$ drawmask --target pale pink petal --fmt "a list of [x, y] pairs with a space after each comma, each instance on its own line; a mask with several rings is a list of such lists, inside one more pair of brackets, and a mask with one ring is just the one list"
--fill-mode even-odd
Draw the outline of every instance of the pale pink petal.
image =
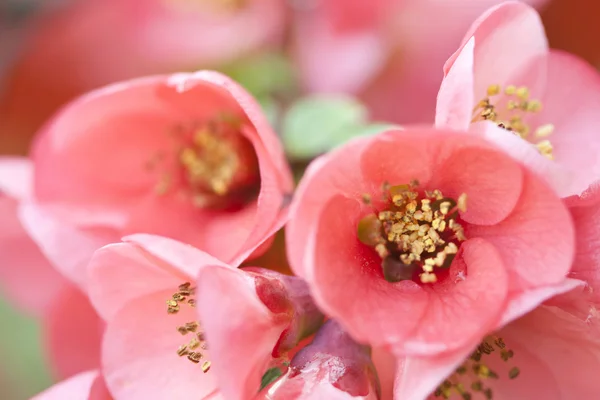
[[154, 235], [142, 234], [135, 234], [124, 237], [124, 241], [137, 244], [150, 254], [161, 259], [186, 276], [191, 276], [196, 277], [201, 267], [208, 264], [215, 265], [226, 265], [209, 254], [198, 249], [188, 244], [168, 238]]
[[0, 197], [0, 212], [2, 223], [2, 229], [0, 229], [0, 285], [8, 299], [18, 307], [40, 316], [47, 310], [52, 299], [69, 283], [49, 262], [22, 226], [17, 215], [18, 204], [16, 200], [6, 197]]
[[32, 202], [21, 203], [18, 211], [20, 220], [27, 232], [37, 244], [45, 256], [58, 271], [85, 291], [87, 277], [86, 272], [86, 267], [94, 251], [109, 243], [119, 241], [119, 234], [111, 229], [101, 228], [77, 228], [59, 219], [45, 208]]
[[544, 287], [527, 290], [523, 292], [509, 293], [508, 298], [507, 306], [502, 317], [501, 325], [505, 325], [517, 318], [528, 313], [546, 301], [552, 298], [572, 291], [577, 292], [576, 289], [585, 287], [586, 283], [583, 281], [575, 279], [566, 278], [561, 282], [557, 284]]
[[566, 200], [565, 202], [569, 208], [575, 226], [576, 238], [576, 245], [575, 258], [572, 269], [568, 276], [585, 281], [591, 287], [591, 299], [600, 305], [600, 229], [598, 223], [600, 219], [600, 182], [596, 182], [590, 189], [583, 193], [581, 197], [573, 197]]
[[90, 303], [88, 298], [79, 290], [73, 286], [66, 286], [61, 292], [51, 303], [48, 311], [42, 321], [43, 336], [53, 372], [58, 377], [64, 379], [86, 370], [100, 367], [100, 348], [104, 324]]
[[446, 196], [456, 199], [462, 194], [466, 194], [467, 210], [460, 213], [461, 219], [470, 224], [483, 225], [493, 225], [505, 219], [514, 209], [520, 199], [523, 183], [522, 167], [503, 153], [493, 149], [466, 147], [462, 149], [457, 149], [445, 160], [441, 160], [433, 173], [433, 177], [429, 184], [430, 189], [439, 189]]
[[104, 319], [109, 320], [130, 300], [156, 292], [170, 289], [175, 293], [179, 285], [193, 281], [195, 274], [188, 274], [186, 269], [179, 269], [179, 265], [173, 265], [146, 250], [135, 242], [136, 237], [146, 244], [157, 243], [157, 251], [167, 254], [171, 243], [162, 241], [150, 235], [137, 235], [132, 237], [132, 243], [122, 243], [114, 244], [104, 247], [96, 252], [89, 263], [89, 286], [88, 290], [92, 303]]
[[28, 199], [31, 195], [33, 179], [33, 166], [30, 160], [24, 157], [8, 156], [2, 156], [0, 159], [0, 193], [17, 200]]
[[[540, 398], [551, 400], [574, 399], [592, 399], [596, 397], [600, 386], [596, 373], [600, 367], [600, 342], [597, 331], [585, 322], [555, 307], [540, 307], [522, 318], [513, 322], [497, 333], [514, 352], [514, 356], [508, 364], [497, 358], [490, 367], [498, 371], [500, 379], [489, 383], [495, 394], [500, 400], [521, 398], [525, 399]], [[509, 367], [513, 365], [519, 367], [520, 373], [516, 379], [509, 380], [507, 374]]]
[[[322, 201], [347, 191], [353, 192], [358, 198], [367, 191], [362, 181], [362, 174], [356, 166], [360, 164], [361, 154], [369, 141], [363, 138], [353, 140], [344, 147], [351, 150], [342, 154], [341, 150], [335, 150], [314, 160], [308, 167], [302, 180], [297, 189], [289, 212], [292, 217], [286, 227], [286, 245], [289, 261], [294, 273], [306, 279], [311, 272], [305, 261], [306, 252], [301, 244], [308, 239], [310, 231], [313, 228], [310, 223], [317, 220], [321, 213]], [[325, 168], [332, 158], [339, 158], [346, 161], [338, 167], [340, 172]], [[318, 190], [312, 188], [317, 186]]]
[[526, 170], [523, 177], [523, 190], [516, 207], [508, 218], [495, 225], [490, 226], [470, 225], [466, 226], [466, 234], [468, 238], [480, 237], [485, 239], [497, 248], [509, 273], [511, 291], [557, 284], [563, 281], [572, 264], [574, 253], [574, 236], [573, 225], [566, 209], [552, 191], [552, 190]]
[[569, 187], [571, 191], [567, 194], [579, 194], [589, 186], [593, 181], [600, 179], [600, 141], [597, 130], [593, 127], [600, 125], [600, 75], [596, 69], [582, 60], [570, 54], [560, 51], [553, 50], [548, 54], [547, 67], [547, 83], [542, 99], [543, 107], [541, 112], [536, 117], [537, 126], [550, 123], [554, 125], [554, 132], [548, 138], [553, 146], [553, 153], [555, 162], [564, 166], [573, 174]]
[[[475, 21], [465, 36], [462, 47], [466, 45], [473, 36], [475, 40], [474, 68], [475, 76], [474, 93], [476, 99], [484, 98], [486, 94], [486, 89], [489, 85], [496, 84], [503, 85], [510, 84], [509, 79], [529, 63], [532, 58], [548, 52], [548, 45], [543, 26], [539, 14], [532, 8], [525, 4], [514, 1], [509, 1], [489, 9]], [[459, 53], [455, 53], [453, 57], [448, 60], [444, 68], [446, 72], [451, 68]]]
[[450, 269], [448, 278], [440, 283], [424, 288], [428, 296], [422, 317], [418, 320], [418, 326], [403, 343], [398, 344], [393, 351], [399, 355], [410, 355], [414, 354], [431, 355], [442, 352], [454, 351], [475, 342], [498, 325], [505, 303], [508, 281], [505, 269], [498, 251], [490, 244], [480, 239], [471, 239], [461, 245], [461, 252], [457, 256]]
[[471, 38], [460, 50], [452, 66], [446, 73], [440, 87], [437, 98], [435, 122], [436, 127], [445, 127], [460, 130], [466, 130], [470, 125], [472, 118], [472, 111], [475, 104], [474, 95], [473, 91], [468, 89], [473, 87], [474, 83], [474, 51], [475, 39]]
[[541, 155], [537, 149], [528, 142], [523, 140], [513, 133], [499, 127], [493, 123], [485, 121], [472, 124], [471, 131], [483, 137], [497, 146], [514, 159], [523, 164], [529, 169], [544, 179], [554, 190], [561, 197], [573, 194], [570, 185], [573, 180], [573, 174], [566, 171], [564, 167], [556, 163]]
[[[188, 343], [190, 337], [181, 335], [176, 328], [197, 319], [195, 309], [184, 305], [177, 314], [168, 314], [165, 302], [177, 291], [176, 287], [171, 290], [166, 290], [142, 296], [126, 302], [108, 323], [104, 338], [102, 352], [102, 362], [107, 386], [116, 399], [171, 399], [187, 398], [192, 392], [195, 398], [204, 399], [217, 393], [216, 375], [210, 371], [204, 374], [200, 364], [195, 364], [183, 357], [178, 356], [177, 351], [180, 346]], [[210, 355], [206, 352], [205, 359], [210, 361]]]
[[454, 352], [442, 354], [432, 357], [402, 357], [398, 359], [397, 366], [398, 364], [396, 379], [394, 385], [394, 399], [399, 400], [410, 399], [419, 400], [428, 398], [435, 390], [440, 383], [449, 375], [473, 352], [472, 346], [460, 349]]
[[234, 400], [250, 399], [259, 389], [261, 378], [268, 368], [272, 353], [283, 331], [290, 323], [289, 316], [273, 313], [259, 299], [254, 278], [246, 272], [226, 266], [218, 265], [206, 265], [200, 272], [197, 285], [197, 307], [202, 325], [205, 331], [211, 354], [211, 374], [213, 370], [224, 397]]
[[33, 397], [31, 400], [63, 400], [67, 399], [72, 400], [112, 400], [112, 397], [106, 388], [105, 384], [101, 375], [98, 370], [90, 370], [74, 376], [53, 386], [41, 393]]
[[156, 177], [146, 169], [152, 158], [171, 146], [172, 140], [167, 133], [174, 128], [174, 120], [183, 118], [182, 113], [164, 103], [156, 89], [165, 78], [151, 77], [117, 84], [91, 92], [75, 101], [62, 110], [42, 131], [32, 150], [32, 157], [36, 165], [35, 194], [40, 201], [55, 201], [82, 206], [100, 205], [119, 211], [132, 206], [131, 201], [141, 193], [145, 192], [155, 184]]

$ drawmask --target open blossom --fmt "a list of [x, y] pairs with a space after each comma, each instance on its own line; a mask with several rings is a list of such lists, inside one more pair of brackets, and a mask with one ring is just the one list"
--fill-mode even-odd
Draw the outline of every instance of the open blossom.
[[196, 398], [248, 399], [260, 390], [261, 378], [270, 367], [280, 365], [301, 339], [315, 331], [322, 321], [322, 316], [310, 299], [306, 285], [300, 279], [257, 268], [236, 269], [190, 246], [165, 238], [149, 235], [136, 235], [126, 238], [126, 242], [107, 246], [97, 251], [90, 264], [90, 296], [99, 313], [107, 322], [102, 354], [103, 375], [114, 399], [183, 398], [193, 393]]
[[539, 177], [488, 142], [467, 133], [421, 128], [408, 128], [403, 131], [389, 131], [373, 137], [357, 139], [314, 161], [299, 186], [286, 232], [289, 259], [294, 272], [308, 281], [317, 304], [360, 342], [386, 347], [396, 354], [428, 355], [455, 350], [478, 343], [484, 335], [532, 309], [547, 298], [580, 285], [579, 281], [566, 279], [573, 259], [574, 244], [573, 227], [567, 210], [556, 195]]
[[[293, 2], [296, 9], [294, 15], [294, 55], [304, 87], [309, 91], [350, 93], [359, 95], [368, 105], [374, 118], [401, 123], [428, 122], [432, 120], [436, 94], [439, 88], [443, 63], [459, 44], [464, 32], [477, 16], [487, 8], [499, 4], [502, 0], [454, 0], [450, 1], [430, 0], [323, 0], [316, 2]], [[543, 6], [546, 0], [527, 0], [528, 5]]]
[[[284, 33], [285, 5], [281, 0], [211, 0], [205, 1], [183, 0], [81, 0], [62, 4], [37, 18], [21, 49], [7, 80], [7, 86], [0, 98], [0, 124], [3, 128], [0, 143], [11, 146], [14, 151], [25, 152], [26, 144], [41, 124], [61, 106], [74, 97], [88, 91], [113, 82], [145, 75], [216, 67], [238, 59], [260, 49], [278, 46]], [[39, 74], [41, 65], [45, 71]]]
[[292, 179], [277, 138], [252, 98], [242, 88], [221, 74], [203, 70], [196, 73], [142, 78], [109, 86], [82, 97], [63, 110], [42, 131], [31, 152], [34, 170], [32, 195], [19, 205], [19, 217], [27, 231], [57, 268], [79, 285], [85, 287], [85, 266], [93, 251], [105, 244], [119, 241], [121, 236], [136, 232], [154, 233], [172, 237], [194, 245], [225, 261], [236, 263], [248, 257], [273, 232], [284, 223], [286, 194], [291, 191]]
[[600, 141], [596, 130], [600, 123], [600, 74], [591, 66], [574, 56], [560, 51], [549, 49], [543, 27], [537, 12], [523, 3], [507, 2], [485, 12], [470, 28], [459, 49], [447, 62], [444, 69], [445, 75], [438, 96], [435, 125], [477, 131], [481, 123], [493, 123], [503, 128], [496, 131], [489, 137], [513, 154], [521, 152], [515, 138], [530, 144], [533, 155], [528, 155], [529, 161], [538, 164], [551, 163], [543, 158], [554, 160], [559, 171], [568, 173], [568, 177], [556, 185], [561, 195], [579, 194], [600, 177]]
[[458, 352], [435, 357], [407, 357], [399, 362], [400, 367], [395, 385], [396, 398], [440, 400], [445, 399], [500, 400], [541, 398], [551, 400], [574, 399], [591, 399], [596, 397], [600, 387], [596, 374], [600, 366], [600, 338], [598, 329], [590, 326], [587, 322], [557, 307], [541, 306], [497, 331], [490, 333], [476, 349], [470, 347]]
[[288, 373], [257, 397], [271, 400], [308, 399], [356, 400], [373, 400], [381, 398], [377, 373], [371, 360], [369, 347], [357, 343], [333, 320], [329, 320], [320, 329], [311, 343], [299, 351], [291, 361]]
[[30, 200], [33, 174], [31, 163], [24, 159], [7, 157], [0, 160], [0, 209], [2, 224], [0, 243], [0, 257], [2, 261], [0, 269], [0, 284], [9, 301], [20, 309], [40, 318], [42, 339], [42, 345], [51, 370], [56, 377], [65, 378], [82, 371], [99, 366], [100, 342], [103, 324], [83, 293], [53, 267], [21, 225], [17, 215], [20, 202]]

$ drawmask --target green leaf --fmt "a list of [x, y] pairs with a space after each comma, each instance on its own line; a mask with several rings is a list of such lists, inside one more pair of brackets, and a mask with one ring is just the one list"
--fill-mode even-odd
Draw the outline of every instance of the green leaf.
[[294, 89], [296, 84], [292, 64], [282, 54], [276, 53], [260, 53], [262, 54], [241, 60], [234, 64], [222, 68], [221, 71], [236, 81], [252, 94], [256, 97], [261, 97], [275, 93], [290, 91]]
[[261, 383], [259, 391], [262, 390], [278, 379], [283, 374], [280, 368], [276, 367], [275, 367], [268, 369], [264, 374], [261, 379]]
[[282, 125], [282, 138], [286, 152], [290, 158], [297, 160], [309, 159], [326, 152], [353, 137], [366, 124], [368, 112], [366, 108], [354, 98], [342, 96], [325, 96], [321, 95], [302, 98], [292, 105], [284, 117]]

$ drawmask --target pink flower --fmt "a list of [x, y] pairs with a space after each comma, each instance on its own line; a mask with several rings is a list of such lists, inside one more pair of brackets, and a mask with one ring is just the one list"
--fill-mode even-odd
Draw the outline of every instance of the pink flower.
[[401, 399], [463, 399], [470, 394], [473, 400], [484, 399], [504, 400], [541, 398], [546, 400], [575, 399], [591, 399], [596, 397], [600, 386], [596, 373], [600, 367], [600, 341], [597, 329], [592, 328], [584, 321], [557, 307], [542, 306], [497, 331], [489, 334], [473, 353], [472, 347], [450, 354], [430, 358], [418, 357], [407, 357], [401, 361], [395, 386], [395, 397]]
[[[6, 93], [0, 100], [0, 125], [6, 135], [0, 140], [11, 144], [15, 150], [25, 151], [23, 145], [47, 118], [73, 97], [106, 84], [145, 75], [219, 66], [233, 61], [260, 49], [279, 45], [284, 32], [285, 6], [280, 0], [201, 1], [179, 0], [82, 0], [58, 7], [39, 18], [23, 47], [10, 76]], [[39, 74], [40, 66], [44, 66], [44, 74]]]
[[[446, 59], [459, 43], [464, 32], [476, 17], [487, 8], [502, 2], [498, 0], [376, 0], [368, 2], [361, 0], [324, 0], [317, 2], [297, 2], [294, 25], [294, 54], [304, 86], [307, 90], [317, 92], [340, 92], [357, 94], [369, 105], [374, 118], [401, 123], [428, 122], [432, 120], [436, 94], [439, 88], [442, 67]], [[529, 4], [541, 6], [546, 0], [528, 0]]]
[[483, 336], [535, 307], [548, 297], [571, 289], [582, 282], [565, 278], [572, 264], [574, 246], [573, 227], [567, 210], [549, 187], [529, 170], [484, 140], [466, 133], [420, 128], [408, 128], [403, 131], [390, 131], [373, 137], [357, 139], [314, 161], [298, 187], [286, 233], [290, 263], [295, 273], [307, 281], [317, 304], [326, 314], [335, 319], [359, 342], [388, 348], [397, 355], [431, 355], [471, 346]]
[[[555, 161], [561, 168], [571, 174], [568, 180], [557, 185], [562, 195], [579, 194], [600, 176], [600, 141], [597, 136], [597, 128], [600, 124], [600, 76], [596, 70], [574, 56], [555, 50], [549, 50], [542, 23], [535, 10], [520, 2], [507, 2], [487, 11], [475, 22], [466, 35], [460, 48], [446, 63], [445, 74], [438, 96], [436, 125], [464, 130], [483, 121], [492, 122], [505, 129], [493, 134], [495, 140], [512, 154], [522, 152], [511, 136], [523, 139], [542, 155]], [[536, 164], [550, 163], [539, 155], [527, 155]]]
[[282, 275], [272, 271], [251, 268], [240, 270], [225, 264], [190, 246], [162, 237], [147, 235], [136, 235], [127, 238], [125, 243], [110, 245], [99, 250], [90, 263], [90, 293], [93, 304], [107, 322], [102, 353], [103, 373], [110, 392], [117, 398], [129, 399], [164, 398], [182, 398], [191, 393], [198, 399], [221, 397], [232, 399], [247, 399], [259, 391], [262, 376], [270, 367], [281, 364], [302, 338], [314, 332], [323, 318], [310, 299], [306, 285], [297, 278]]
[[67, 380], [60, 382], [34, 397], [30, 400], [63, 400], [67, 399], [72, 400], [113, 400], [107, 389], [99, 371], [95, 370], [90, 370], [78, 374]]
[[329, 320], [320, 329], [311, 343], [298, 352], [291, 362], [289, 372], [261, 394], [259, 398], [274, 400], [305, 399], [358, 400], [377, 399], [381, 398], [378, 378], [370, 356], [370, 348], [356, 343], [347, 333], [342, 330], [337, 322]]
[[43, 346], [52, 371], [57, 377], [65, 378], [82, 371], [99, 366], [100, 340], [103, 325], [86, 296], [53, 268], [23, 228], [17, 216], [19, 203], [30, 200], [33, 174], [31, 163], [24, 159], [8, 158], [0, 159], [0, 209], [3, 223], [0, 232], [0, 251], [2, 262], [0, 269], [0, 283], [8, 298], [18, 307], [40, 318], [42, 334]]
[[202, 72], [143, 78], [113, 85], [84, 96], [67, 107], [51, 121], [41, 133], [32, 150], [32, 157], [35, 167], [33, 195], [18, 208], [21, 222], [49, 259], [68, 277], [85, 288], [85, 267], [93, 251], [108, 243], [116, 242], [124, 235], [136, 232], [158, 233], [188, 242], [223, 260], [238, 263], [254, 252], [260, 244], [284, 223], [286, 196], [292, 189], [292, 179], [277, 138], [252, 98], [233, 81], [215, 72]]

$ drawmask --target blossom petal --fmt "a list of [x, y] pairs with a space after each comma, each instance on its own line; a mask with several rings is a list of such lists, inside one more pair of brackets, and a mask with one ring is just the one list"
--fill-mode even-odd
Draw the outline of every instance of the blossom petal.
[[[295, 244], [307, 240], [311, 228], [310, 221], [316, 221], [321, 213], [321, 198], [329, 199], [337, 194], [348, 191], [358, 198], [367, 191], [362, 182], [362, 175], [356, 166], [360, 164], [360, 156], [368, 141], [363, 138], [353, 140], [345, 145], [350, 149], [345, 156], [339, 158], [343, 161], [339, 166], [339, 171], [333, 171], [323, 168], [339, 151], [334, 150], [326, 155], [320, 157], [313, 161], [307, 169], [303, 179], [295, 193], [295, 199], [290, 208], [290, 215], [293, 215], [286, 227], [286, 245], [291, 267], [294, 273], [306, 279], [310, 271], [304, 259], [306, 254], [302, 246]], [[315, 185], [319, 190], [312, 190]]]
[[15, 305], [29, 312], [39, 315], [43, 314], [48, 308], [51, 301], [69, 283], [50, 263], [23, 227], [17, 215], [18, 204], [16, 200], [6, 197], [0, 197], [0, 213], [2, 221], [2, 228], [0, 232], [0, 253], [2, 257], [2, 266], [0, 270], [0, 283], [5, 294]]
[[571, 185], [573, 174], [566, 170], [564, 167], [541, 155], [537, 149], [528, 142], [523, 140], [513, 133], [499, 127], [493, 123], [484, 121], [473, 124], [471, 128], [472, 132], [479, 134], [487, 140], [493, 143], [500, 149], [504, 150], [506, 154], [527, 167], [527, 168], [543, 178], [553, 188], [557, 195], [561, 197], [572, 194]]
[[0, 158], [0, 193], [17, 200], [21, 200], [29, 198], [31, 195], [33, 180], [33, 166], [30, 160], [24, 157], [4, 156]]
[[[526, 4], [514, 1], [508, 1], [489, 9], [475, 21], [465, 36], [462, 47], [466, 45], [473, 36], [475, 40], [474, 68], [475, 74], [474, 94], [476, 99], [485, 98], [488, 86], [494, 84], [504, 85], [514, 83], [508, 81], [533, 58], [548, 51], [548, 44], [542, 23], [539, 15], [535, 10]], [[456, 52], [447, 62], [444, 68], [447, 73], [457, 59], [459, 52]]]
[[469, 346], [450, 353], [446, 353], [432, 357], [412, 356], [398, 358], [398, 366], [397, 373], [394, 385], [394, 399], [427, 399], [443, 381], [472, 353], [473, 349]]
[[493, 225], [503, 220], [512, 212], [520, 198], [523, 182], [522, 167], [512, 160], [506, 155], [494, 149], [481, 149], [465, 148], [456, 151], [439, 165], [434, 173], [434, 178], [430, 184], [431, 188], [440, 189], [444, 195], [457, 199], [463, 193], [467, 195], [467, 210], [460, 213], [460, 217], [467, 223], [481, 225]]
[[231, 267], [219, 265], [206, 265], [200, 272], [197, 285], [197, 307], [201, 322], [206, 334], [212, 356], [211, 365], [222, 392], [227, 399], [240, 400], [252, 398], [258, 391], [262, 375], [268, 370], [272, 353], [283, 331], [289, 324], [289, 318], [284, 318], [273, 313], [262, 303], [257, 294], [254, 279], [247, 273]]
[[103, 380], [102, 375], [96, 370], [90, 370], [76, 375], [69, 379], [61, 382], [53, 386], [41, 393], [33, 397], [31, 400], [62, 400], [66, 399], [77, 400], [112, 400]]
[[[168, 314], [165, 303], [175, 291], [168, 290], [139, 297], [127, 302], [113, 317], [108, 323], [104, 338], [102, 352], [102, 360], [105, 378], [108, 387], [115, 398], [131, 399], [154, 398], [186, 398], [191, 393], [201, 399], [217, 393], [216, 376], [210, 372], [203, 374], [200, 365], [192, 363], [184, 357], [179, 357], [177, 351], [180, 345], [187, 344], [191, 337], [181, 335], [175, 328], [197, 319], [195, 311], [192, 307], [182, 306], [177, 314]], [[205, 359], [210, 360], [210, 356], [206, 352]]]
[[573, 225], [566, 209], [550, 188], [526, 170], [523, 179], [523, 191], [515, 209], [508, 218], [493, 226], [469, 225], [466, 234], [469, 238], [480, 237], [495, 245], [501, 255], [510, 275], [510, 290], [532, 288], [560, 283], [571, 268], [574, 254], [574, 234]]
[[476, 342], [489, 331], [495, 329], [500, 319], [507, 293], [508, 279], [498, 251], [490, 244], [480, 239], [471, 239], [461, 245], [462, 256], [459, 252], [451, 267], [448, 278], [444, 281], [425, 289], [428, 294], [427, 304], [416, 329], [397, 351], [399, 355], [413, 354], [432, 355], [442, 352], [454, 351]]
[[493, 391], [500, 398], [541, 398], [550, 400], [571, 399], [592, 399], [597, 395], [599, 386], [595, 373], [600, 367], [600, 342], [597, 331], [585, 322], [555, 307], [539, 307], [532, 312], [508, 325], [497, 333], [515, 353], [510, 364], [518, 367], [520, 372], [517, 379], [508, 380], [509, 365], [498, 358], [489, 366], [498, 372], [500, 379], [489, 383]]
[[21, 202], [18, 212], [20, 220], [24, 228], [40, 248], [43, 253], [56, 269], [70, 280], [85, 290], [87, 277], [86, 267], [94, 251], [109, 243], [119, 241], [118, 233], [110, 229], [95, 228], [81, 229], [66, 223], [55, 216], [47, 209], [32, 202]]
[[98, 367], [100, 363], [100, 347], [104, 325], [86, 296], [79, 290], [72, 285], [64, 288], [51, 305], [42, 322], [42, 326], [51, 364], [56, 375], [62, 378], [67, 378], [79, 372]]
[[[96, 252], [89, 263], [89, 294], [93, 305], [104, 319], [109, 320], [130, 300], [159, 291], [170, 289], [174, 294], [180, 284], [193, 281], [194, 275], [188, 274], [186, 270], [181, 270], [149, 252], [135, 243], [119, 243], [106, 246]], [[161, 303], [164, 309], [164, 303], [168, 298]], [[148, 234], [147, 239], [153, 238]], [[145, 243], [153, 243], [149, 240]], [[159, 252], [162, 247], [158, 247]]]
[[[346, 199], [339, 195], [330, 200], [323, 210], [312, 246], [307, 249], [307, 262], [327, 266], [327, 268], [316, 268], [309, 280], [315, 300], [326, 314], [339, 321], [349, 333], [359, 341], [369, 343], [375, 346], [382, 346], [391, 342], [400, 347], [404, 341], [416, 327], [427, 306], [427, 294], [412, 281], [407, 281], [391, 284], [384, 279], [381, 267], [381, 262], [373, 251], [358, 241], [356, 234], [357, 223], [360, 218], [360, 204], [356, 200]], [[391, 315], [403, 315], [403, 318], [390, 318]]]
[[467, 130], [472, 120], [472, 111], [475, 103], [473, 91], [468, 89], [473, 88], [474, 82], [474, 53], [475, 39], [471, 38], [460, 50], [452, 66], [446, 73], [440, 87], [437, 98], [435, 124], [438, 127], [446, 127], [461, 130]]
[[554, 124], [554, 131], [548, 138], [553, 146], [553, 154], [555, 162], [565, 166], [571, 173], [570, 190], [569, 194], [579, 194], [589, 186], [593, 181], [600, 179], [600, 143], [597, 132], [593, 127], [600, 125], [600, 76], [595, 68], [585, 62], [570, 54], [560, 51], [552, 50], [548, 56], [547, 64], [548, 68], [546, 89], [542, 99], [543, 107], [540, 113], [536, 117], [536, 127], [549, 123]]

